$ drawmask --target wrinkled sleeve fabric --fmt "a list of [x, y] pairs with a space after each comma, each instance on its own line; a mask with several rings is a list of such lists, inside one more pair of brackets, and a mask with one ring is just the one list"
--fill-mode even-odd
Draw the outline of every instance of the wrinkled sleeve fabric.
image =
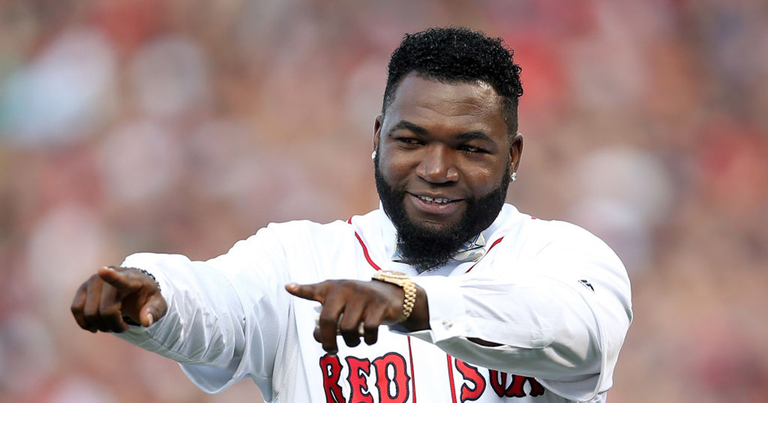
[[284, 255], [277, 237], [268, 227], [248, 239], [238, 242], [225, 254], [205, 262], [193, 261], [184, 256], [142, 253], [128, 256], [122, 266], [145, 269], [154, 275], [168, 304], [168, 313], [149, 328], [134, 327], [117, 336], [131, 343], [179, 362], [183, 370], [196, 385], [206, 392], [218, 393], [243, 378], [250, 377], [256, 382], [265, 398], [269, 398], [271, 387], [270, 377], [279, 341], [284, 336], [286, 319], [290, 306], [290, 299], [283, 286], [288, 282], [287, 267], [284, 263]]
[[[552, 242], [535, 255], [516, 265], [508, 264], [509, 271], [482, 271], [458, 277], [424, 276], [413, 279], [427, 294], [431, 329], [411, 334], [438, 346], [448, 353], [467, 362], [488, 368], [537, 378], [546, 387], [565, 398], [578, 401], [591, 401], [612, 387], [612, 373], [632, 318], [629, 278], [623, 265], [613, 251], [600, 240], [585, 231], [565, 240]], [[474, 337], [499, 346], [487, 347], [471, 342]], [[503, 266], [506, 258], [503, 254], [494, 261], [494, 266]]]

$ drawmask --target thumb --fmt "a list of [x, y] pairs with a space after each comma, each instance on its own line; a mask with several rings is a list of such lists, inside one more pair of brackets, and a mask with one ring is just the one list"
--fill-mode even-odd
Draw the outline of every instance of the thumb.
[[164, 298], [158, 292], [156, 295], [152, 296], [148, 302], [142, 307], [139, 316], [139, 322], [143, 327], [148, 327], [163, 317], [167, 311], [167, 304]]

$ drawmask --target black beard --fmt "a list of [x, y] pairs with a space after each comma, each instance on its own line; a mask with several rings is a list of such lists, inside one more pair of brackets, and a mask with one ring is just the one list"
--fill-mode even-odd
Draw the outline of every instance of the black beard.
[[506, 170], [498, 188], [483, 197], [466, 199], [466, 210], [459, 221], [452, 226], [437, 228], [431, 225], [416, 223], [409, 218], [406, 212], [404, 202], [406, 191], [396, 190], [384, 180], [379, 169], [378, 156], [375, 161], [375, 177], [377, 190], [384, 210], [393, 223], [397, 231], [397, 245], [405, 261], [424, 272], [445, 265], [465, 243], [490, 226], [496, 218], [504, 205], [510, 180], [510, 168]]

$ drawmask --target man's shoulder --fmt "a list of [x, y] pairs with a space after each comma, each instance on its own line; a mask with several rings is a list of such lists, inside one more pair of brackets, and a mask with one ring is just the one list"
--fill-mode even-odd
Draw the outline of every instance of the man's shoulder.
[[560, 247], [577, 250], [582, 249], [599, 249], [613, 252], [603, 239], [586, 229], [571, 222], [553, 219], [545, 219], [522, 213], [513, 207], [509, 214], [507, 228], [513, 236], [532, 247], [539, 249], [555, 247]]
[[307, 236], [328, 235], [333, 235], [350, 230], [349, 224], [343, 220], [338, 220], [330, 222], [320, 222], [309, 220], [293, 220], [282, 222], [272, 222], [267, 225], [266, 229], [271, 231], [281, 238], [290, 238]]
[[342, 235], [354, 233], [355, 229], [351, 221], [359, 222], [374, 223], [378, 220], [378, 209], [371, 212], [363, 215], [357, 215], [329, 222], [321, 222], [309, 220], [296, 220], [281, 222], [273, 222], [267, 225], [266, 229], [272, 232], [279, 237], [284, 239], [297, 238], [305, 238], [328, 237], [332, 238]]

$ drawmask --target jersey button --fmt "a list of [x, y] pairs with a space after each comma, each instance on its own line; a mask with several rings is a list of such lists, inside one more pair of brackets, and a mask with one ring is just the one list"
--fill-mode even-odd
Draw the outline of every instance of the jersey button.
[[442, 323], [445, 329], [447, 330], [453, 327], [453, 322], [449, 320], [444, 320]]

